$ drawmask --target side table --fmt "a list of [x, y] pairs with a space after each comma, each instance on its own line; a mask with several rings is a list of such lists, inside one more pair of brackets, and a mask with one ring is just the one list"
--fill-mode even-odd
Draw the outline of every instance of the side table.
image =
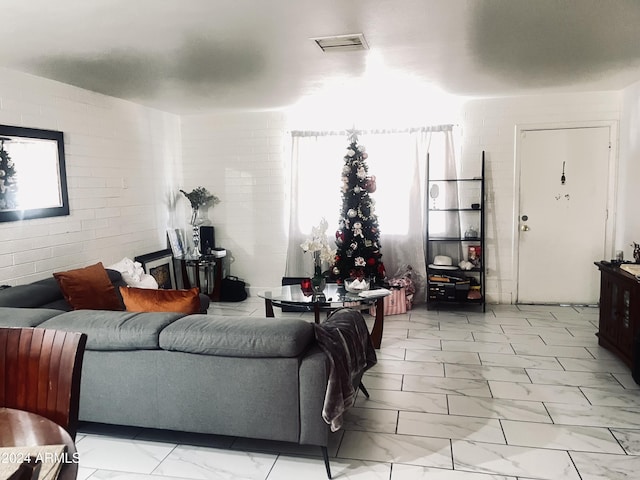
[[[0, 447], [29, 447], [49, 445], [65, 445], [66, 447], [61, 469], [58, 476], [58, 480], [76, 480], [78, 470], [78, 456], [74, 442], [69, 435], [62, 427], [43, 417], [26, 411], [0, 407]], [[17, 459], [24, 454], [23, 450], [18, 450]], [[11, 451], [5, 450], [8, 456]]]
[[599, 308], [599, 327], [597, 335], [599, 345], [609, 350], [619, 358], [632, 369], [632, 374], [636, 382], [640, 381], [640, 364], [638, 360], [640, 353], [635, 345], [640, 328], [640, 280], [634, 275], [621, 268], [626, 264], [614, 264], [605, 261], [595, 262], [601, 273]]
[[[180, 262], [183, 285], [187, 288], [197, 287], [204, 294], [209, 296], [212, 301], [220, 301], [220, 288], [223, 276], [223, 259], [226, 255], [226, 252], [218, 255], [204, 255], [198, 258], [176, 257]], [[192, 283], [189, 276], [189, 268], [193, 273], [194, 282]], [[203, 274], [204, 280], [204, 287], [201, 281], [201, 273]], [[213, 286], [211, 286], [209, 279], [213, 276]]]

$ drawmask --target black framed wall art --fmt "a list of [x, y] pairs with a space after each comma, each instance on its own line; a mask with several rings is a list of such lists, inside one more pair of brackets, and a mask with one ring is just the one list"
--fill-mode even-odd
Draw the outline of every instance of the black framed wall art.
[[59, 131], [47, 130], [0, 125], [0, 222], [5, 222], [37, 218], [69, 215], [69, 211], [63, 133]]

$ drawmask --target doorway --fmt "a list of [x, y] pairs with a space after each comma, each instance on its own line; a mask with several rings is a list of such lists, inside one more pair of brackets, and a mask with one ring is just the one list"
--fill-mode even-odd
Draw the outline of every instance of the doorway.
[[517, 288], [516, 303], [597, 304], [599, 297], [599, 275], [592, 262], [606, 258], [608, 199], [611, 143], [611, 126], [593, 126], [595, 127], [523, 129], [519, 131], [517, 143], [520, 173], [519, 178], [519, 191], [517, 246]]

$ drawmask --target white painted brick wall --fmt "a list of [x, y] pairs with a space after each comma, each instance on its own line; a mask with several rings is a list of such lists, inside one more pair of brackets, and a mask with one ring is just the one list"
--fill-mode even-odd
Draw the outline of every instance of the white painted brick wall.
[[617, 235], [614, 250], [623, 250], [625, 259], [633, 261], [631, 242], [640, 243], [640, 218], [638, 208], [640, 204], [640, 190], [637, 185], [640, 178], [640, 81], [623, 90], [622, 110], [620, 126], [620, 166], [618, 174], [618, 192], [616, 218]]
[[517, 125], [538, 124], [552, 124], [609, 120], [618, 121], [620, 114], [620, 92], [603, 92], [599, 93], [587, 93], [487, 99], [470, 101], [464, 106], [460, 123], [463, 129], [462, 163], [478, 163], [482, 150], [486, 150], [486, 190], [487, 196], [485, 265], [489, 270], [487, 277], [487, 298], [488, 302], [509, 303], [515, 300], [517, 274], [514, 270], [514, 241], [517, 225], [517, 218], [514, 214], [515, 158], [515, 131]]
[[[189, 202], [177, 191], [203, 185], [223, 200], [208, 213], [216, 231], [216, 242], [228, 249], [233, 260], [229, 273], [245, 278], [254, 290], [278, 284], [285, 268], [288, 193], [286, 187], [287, 116], [282, 112], [245, 113], [178, 117], [36, 77], [5, 71], [0, 76], [0, 123], [64, 131], [71, 216], [0, 224], [0, 283], [18, 284], [49, 276], [51, 272], [102, 261], [106, 264], [165, 247], [165, 227], [188, 228]], [[623, 171], [637, 178], [638, 128], [640, 85], [621, 92], [571, 94], [476, 100], [465, 103], [458, 123], [463, 131], [462, 160], [476, 166], [482, 150], [487, 152], [488, 195], [487, 233], [488, 301], [512, 302], [516, 275], [512, 268], [514, 224], [514, 133], [517, 124], [562, 123], [620, 119], [623, 111], [621, 135], [621, 179]], [[625, 242], [640, 236], [633, 207], [618, 217], [619, 230], [626, 224]], [[618, 197], [620, 210], [632, 200], [637, 205], [637, 189]], [[620, 192], [626, 191], [621, 180]]]
[[[164, 197], [168, 191], [174, 191], [181, 175], [179, 143], [179, 120], [176, 116], [55, 82], [10, 71], [2, 71], [0, 78], [0, 124], [57, 130], [64, 132], [70, 216], [0, 223], [0, 283], [14, 285], [48, 277], [55, 271], [84, 266], [100, 261], [107, 265], [123, 259], [166, 247], [164, 235], [168, 214]], [[123, 189], [123, 180], [128, 187]]]
[[[188, 189], [202, 184], [221, 197], [223, 201], [211, 211], [210, 218], [216, 227], [216, 242], [230, 249], [235, 260], [231, 267], [231, 273], [244, 278], [256, 289], [278, 284], [285, 268], [286, 246], [286, 207], [285, 176], [281, 169], [287, 164], [284, 154], [288, 138], [285, 134], [286, 115], [282, 113], [248, 113], [246, 114], [186, 117], [182, 118], [183, 152], [186, 185]], [[464, 104], [459, 123], [463, 131], [462, 160], [473, 173], [477, 168], [482, 150], [487, 152], [487, 243], [485, 257], [489, 271], [487, 282], [487, 299], [491, 302], [510, 303], [514, 300], [515, 276], [513, 268], [515, 220], [513, 213], [514, 204], [515, 128], [522, 124], [550, 124], [620, 119], [620, 92], [604, 92], [474, 100]], [[188, 205], [186, 201], [181, 204], [188, 214]]]
[[[186, 116], [182, 118], [183, 157], [184, 163], [184, 182], [181, 188], [188, 192], [198, 186], [203, 186], [221, 199], [221, 203], [209, 209], [209, 218], [215, 229], [216, 245], [227, 249], [229, 257], [229, 274], [244, 278], [253, 292], [278, 284], [284, 272], [286, 255], [286, 204], [288, 196], [285, 190], [285, 118], [283, 114], [271, 112], [221, 115]], [[183, 198], [178, 200], [178, 209], [182, 209], [182, 219], [177, 227], [187, 229], [187, 237], [191, 237], [187, 222], [190, 209], [188, 201]]]

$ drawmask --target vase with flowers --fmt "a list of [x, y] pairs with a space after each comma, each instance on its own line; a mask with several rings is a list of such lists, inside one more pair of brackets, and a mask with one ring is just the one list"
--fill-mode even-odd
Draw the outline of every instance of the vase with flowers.
[[311, 236], [300, 245], [305, 253], [310, 252], [313, 254], [314, 275], [311, 280], [314, 293], [319, 294], [323, 291], [326, 283], [326, 279], [322, 273], [322, 263], [326, 262], [330, 264], [334, 259], [335, 255], [335, 250], [330, 247], [328, 241], [326, 233], [328, 227], [328, 223], [325, 218], [322, 218], [320, 224], [312, 229]]
[[203, 207], [217, 204], [221, 201], [218, 197], [212, 194], [211, 194], [205, 187], [197, 187], [188, 193], [180, 188], [180, 192], [189, 200], [192, 210], [190, 222], [191, 227], [192, 225], [194, 249], [193, 248], [192, 256], [197, 258], [201, 256], [200, 247], [200, 238], [199, 227], [205, 222], [205, 216], [203, 210], [202, 212]]

